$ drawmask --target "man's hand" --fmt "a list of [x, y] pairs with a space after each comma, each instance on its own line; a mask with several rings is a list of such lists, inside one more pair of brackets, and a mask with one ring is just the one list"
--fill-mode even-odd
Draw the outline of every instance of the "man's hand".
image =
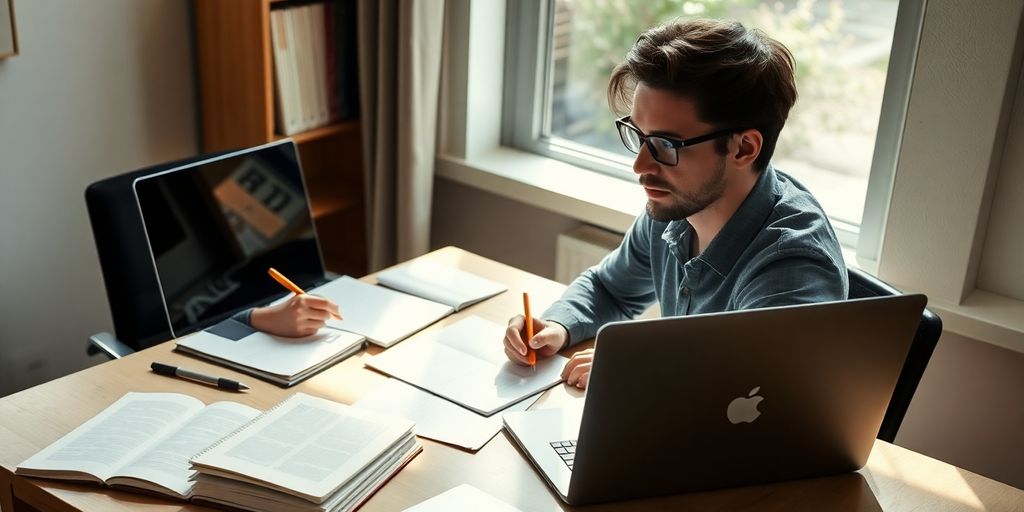
[[[535, 317], [532, 319], [535, 334], [532, 340], [528, 340], [531, 348], [535, 349], [538, 359], [552, 356], [565, 346], [568, 340], [568, 333], [563, 326], [555, 322], [546, 322]], [[503, 340], [505, 353], [510, 360], [523, 365], [529, 365], [526, 346], [523, 339], [525, 330], [525, 316], [517, 315], [510, 319]]]
[[561, 378], [570, 386], [574, 386], [580, 389], [585, 389], [588, 383], [593, 360], [594, 348], [579, 351], [573, 355], [562, 371]]
[[273, 306], [253, 309], [250, 319], [252, 327], [270, 334], [287, 337], [305, 337], [316, 333], [333, 314], [339, 314], [338, 306], [332, 300], [309, 294], [299, 294], [294, 296], [287, 301]]

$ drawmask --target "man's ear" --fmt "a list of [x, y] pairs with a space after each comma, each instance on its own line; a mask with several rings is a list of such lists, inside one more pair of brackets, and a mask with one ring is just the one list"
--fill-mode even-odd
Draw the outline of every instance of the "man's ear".
[[737, 133], [730, 142], [730, 155], [737, 167], [752, 167], [760, 153], [763, 143], [763, 137], [760, 131], [756, 129], [748, 129]]

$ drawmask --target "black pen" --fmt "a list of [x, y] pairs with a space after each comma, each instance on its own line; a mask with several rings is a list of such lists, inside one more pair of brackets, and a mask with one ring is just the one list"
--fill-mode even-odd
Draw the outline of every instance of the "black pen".
[[249, 387], [238, 381], [209, 375], [191, 370], [153, 361], [151, 368], [155, 373], [163, 375], [178, 377], [214, 386], [223, 389], [235, 391], [240, 391], [249, 389]]

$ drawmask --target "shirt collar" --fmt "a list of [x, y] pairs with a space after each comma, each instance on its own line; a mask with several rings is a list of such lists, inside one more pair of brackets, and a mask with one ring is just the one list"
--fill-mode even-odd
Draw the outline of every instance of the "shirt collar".
[[[774, 185], [777, 179], [774, 167], [770, 163], [759, 176], [754, 186], [736, 211], [711, 242], [705, 251], [694, 259], [704, 263], [721, 276], [728, 275], [741, 254], [761, 230], [767, 218], [774, 209], [775, 200]], [[686, 219], [669, 222], [662, 236], [670, 251], [684, 265], [690, 258], [690, 231], [692, 227]]]

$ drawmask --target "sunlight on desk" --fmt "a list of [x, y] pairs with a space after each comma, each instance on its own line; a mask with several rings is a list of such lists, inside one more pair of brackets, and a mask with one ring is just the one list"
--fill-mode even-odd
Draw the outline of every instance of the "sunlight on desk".
[[[935, 461], [930, 465], [926, 474], [921, 473], [921, 465], [911, 459], [920, 456], [895, 446], [881, 446], [877, 443], [869, 458], [867, 466], [870, 467], [875, 486], [891, 487], [891, 489], [876, 488], [876, 494], [885, 501], [907, 501], [911, 494], [916, 495], [912, 501], [940, 501], [957, 503], [967, 510], [987, 510], [986, 506], [979, 498], [961, 472], [956, 467]], [[879, 476], [891, 480], [884, 484], [878, 481]]]

